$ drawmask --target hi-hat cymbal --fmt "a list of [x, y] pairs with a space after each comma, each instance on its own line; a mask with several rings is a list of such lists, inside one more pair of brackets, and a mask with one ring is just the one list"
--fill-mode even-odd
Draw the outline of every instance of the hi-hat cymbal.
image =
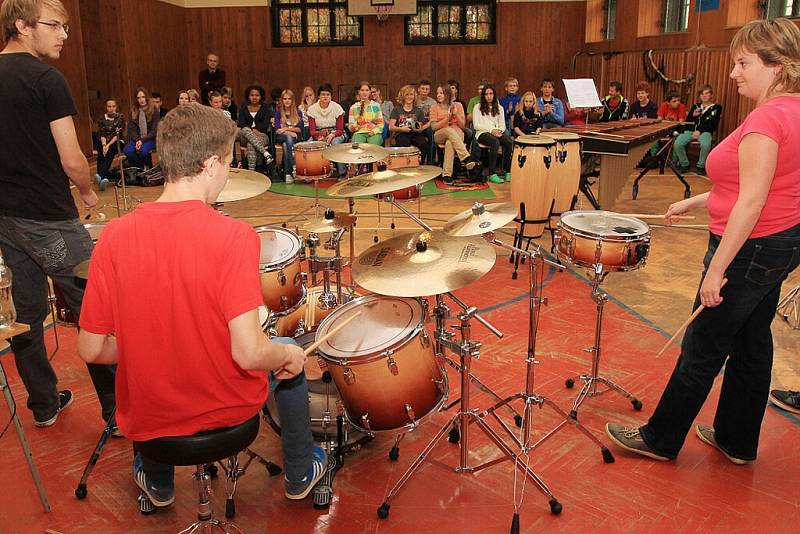
[[517, 216], [517, 210], [512, 203], [495, 203], [485, 205], [476, 201], [473, 207], [452, 217], [443, 228], [444, 233], [453, 236], [474, 236], [486, 233], [503, 226], [512, 221]]
[[353, 215], [346, 214], [342, 214], [329, 218], [324, 217], [317, 219], [311, 219], [298, 228], [306, 232], [320, 234], [334, 232], [344, 228], [348, 228], [356, 221], [357, 217]]
[[426, 296], [445, 293], [465, 286], [477, 280], [487, 273], [495, 263], [496, 255], [494, 248], [482, 238], [472, 237], [452, 237], [438, 231], [430, 232], [416, 232], [395, 237], [372, 246], [358, 257], [352, 268], [352, 276], [357, 284], [367, 290], [384, 295], [405, 297]]
[[393, 169], [363, 174], [335, 184], [326, 190], [327, 195], [335, 197], [352, 197], [387, 193], [426, 182], [440, 175], [442, 171], [440, 167], [424, 165], [422, 166]]
[[227, 183], [217, 198], [217, 202], [229, 202], [248, 199], [264, 193], [270, 188], [271, 182], [268, 177], [255, 171], [244, 169], [230, 169]]
[[90, 260], [88, 259], [76, 265], [73, 269], [73, 275], [77, 278], [83, 279], [88, 281], [89, 273]]
[[343, 144], [333, 145], [323, 150], [323, 156], [333, 162], [352, 164], [371, 163], [383, 160], [388, 157], [389, 151], [383, 147], [367, 143], [341, 143]]

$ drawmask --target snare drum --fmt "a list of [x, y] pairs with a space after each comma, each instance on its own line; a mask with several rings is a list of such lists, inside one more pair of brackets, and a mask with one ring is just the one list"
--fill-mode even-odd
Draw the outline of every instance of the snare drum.
[[[416, 167], [420, 165], [420, 150], [416, 147], [388, 147], [389, 155], [383, 160], [387, 169], [397, 169], [411, 167]], [[415, 185], [391, 192], [395, 200], [413, 200], [419, 198], [422, 185]], [[376, 195], [382, 199], [385, 195]]]
[[525, 213], [525, 236], [537, 237], [542, 235], [549, 216], [555, 193], [555, 184], [552, 178], [556, 141], [550, 137], [534, 135], [522, 135], [515, 139], [511, 165], [511, 199], [516, 207], [524, 203]]
[[323, 150], [328, 146], [326, 142], [322, 141], [307, 141], [294, 144], [295, 172], [295, 177], [307, 180], [317, 180], [326, 178], [330, 176], [332, 168], [331, 163], [323, 154]]
[[437, 411], [447, 397], [447, 376], [437, 362], [425, 324], [424, 308], [420, 299], [370, 295], [358, 298], [334, 310], [320, 325], [316, 334], [319, 339], [353, 314], [362, 312], [357, 322], [344, 328], [318, 346], [318, 353], [324, 360], [339, 390], [348, 418], [357, 429], [370, 433], [385, 431], [395, 432], [414, 429], [427, 414]]
[[650, 229], [646, 223], [638, 219], [606, 211], [569, 211], [561, 215], [556, 234], [556, 250], [559, 258], [564, 259], [575, 265], [594, 269], [596, 265], [602, 265], [602, 271], [628, 271], [637, 269], [643, 266], [649, 251]]
[[555, 227], [561, 214], [570, 210], [574, 199], [578, 193], [581, 173], [581, 163], [580, 136], [572, 132], [547, 132], [547, 136], [553, 138], [556, 142], [555, 150], [551, 172], [554, 184], [554, 199], [550, 224]]
[[[323, 370], [317, 357], [309, 356], [304, 369], [308, 386], [309, 410], [311, 429], [314, 440], [319, 443], [333, 445], [337, 440], [337, 428], [336, 419], [338, 415], [343, 415], [340, 397], [335, 383], [329, 380], [326, 383], [323, 379]], [[271, 388], [264, 409], [264, 417], [277, 434], [281, 435], [281, 424], [274, 390]], [[345, 418], [343, 429], [343, 442], [346, 450], [355, 448], [370, 437], [368, 435], [353, 428]], [[296, 339], [297, 343], [304, 348], [314, 342], [314, 333], [308, 333]]]
[[255, 227], [261, 241], [261, 246], [259, 270], [261, 274], [261, 289], [264, 303], [271, 313], [277, 316], [281, 316], [293, 311], [302, 303], [305, 291], [300, 267], [303, 253], [302, 241], [298, 235], [286, 229], [267, 226]]

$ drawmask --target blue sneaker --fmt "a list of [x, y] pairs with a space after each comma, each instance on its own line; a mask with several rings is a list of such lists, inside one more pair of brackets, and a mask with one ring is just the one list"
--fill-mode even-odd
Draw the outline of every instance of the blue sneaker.
[[99, 182], [99, 190], [101, 191], [105, 191], [109, 183], [109, 180], [106, 178], [102, 178]]
[[285, 495], [288, 499], [297, 500], [305, 498], [324, 475], [327, 469], [328, 460], [326, 452], [320, 446], [315, 446], [312, 452], [312, 462], [305, 477], [302, 481], [295, 482], [285, 479]]
[[99, 174], [95, 174], [94, 176], [95, 182], [99, 185], [101, 181], [101, 176]]
[[134, 480], [136, 484], [147, 496], [156, 507], [164, 507], [173, 503], [175, 499], [174, 494], [174, 487], [164, 488], [159, 488], [148, 479], [142, 467], [141, 455], [137, 454], [134, 460], [133, 470]]

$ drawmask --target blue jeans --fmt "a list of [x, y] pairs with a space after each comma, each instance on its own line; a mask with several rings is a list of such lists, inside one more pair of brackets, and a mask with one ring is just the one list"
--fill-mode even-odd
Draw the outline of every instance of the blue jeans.
[[[269, 373], [270, 390], [274, 392], [278, 408], [278, 415], [281, 422], [281, 440], [284, 459], [284, 470], [287, 480], [295, 482], [300, 481], [305, 477], [312, 462], [312, 452], [314, 444], [310, 426], [308, 387], [304, 372], [288, 380], [279, 380]], [[174, 466], [151, 461], [140, 456], [142, 467], [148, 479], [159, 489], [172, 488], [174, 483]], [[294, 339], [277, 336], [271, 340], [278, 343], [295, 344]]]
[[155, 148], [155, 141], [153, 140], [143, 142], [138, 152], [135, 147], [135, 141], [129, 140], [124, 147], [123, 151], [127, 158], [129, 166], [140, 168], [143, 168], [151, 163], [150, 154]]
[[[686, 146], [690, 143], [693, 132], [689, 131], [682, 133], [677, 137], [673, 146], [673, 157], [683, 166], [689, 166], [688, 157], [686, 153]], [[697, 167], [704, 168], [707, 156], [710, 152], [713, 139], [712, 134], [708, 132], [704, 132], [699, 135], [698, 141], [700, 145], [700, 151], [697, 163]]]
[[[335, 137], [331, 140], [331, 146], [332, 146], [347, 142], [348, 139], [346, 133], [343, 133], [341, 136]], [[345, 177], [347, 172], [347, 165], [343, 163], [336, 163], [338, 173], [340, 177]]]
[[[718, 307], [705, 309], [687, 329], [675, 368], [656, 409], [647, 424], [640, 429], [643, 439], [652, 450], [667, 457], [676, 457], [694, 420], [705, 401], [716, 378], [724, 364], [725, 371], [714, 423], [716, 441], [729, 455], [746, 460], [756, 459], [760, 429], [770, 387], [773, 349], [770, 325], [775, 315], [782, 283], [800, 262], [800, 224], [790, 229], [768, 236], [747, 240], [726, 271], [728, 281], [722, 291], [723, 301]], [[722, 238], [711, 234], [704, 264], [706, 270]], [[700, 304], [698, 295], [694, 303], [695, 310]]]
[[[55, 221], [37, 220], [0, 216], [0, 248], [5, 262], [13, 274], [12, 296], [16, 307], [18, 321], [30, 325], [30, 332], [12, 337], [10, 341], [18, 371], [28, 393], [27, 407], [32, 411], [36, 420], [47, 420], [58, 411], [59, 405], [56, 375], [49, 361], [44, 341], [43, 323], [49, 312], [47, 276], [49, 276], [63, 293], [70, 308], [79, 317], [84, 290], [76, 282], [73, 272], [75, 266], [90, 257], [94, 245], [88, 232], [78, 219]], [[115, 366], [86, 364], [101, 405], [103, 418], [109, 420], [115, 409]]]
[[294, 174], [295, 161], [293, 149], [295, 142], [297, 142], [297, 138], [291, 135], [278, 134], [276, 137], [276, 143], [282, 143], [283, 147], [283, 160], [284, 174]]

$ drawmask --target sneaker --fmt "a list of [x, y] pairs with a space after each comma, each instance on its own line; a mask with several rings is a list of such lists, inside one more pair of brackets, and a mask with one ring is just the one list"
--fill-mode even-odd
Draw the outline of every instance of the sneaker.
[[488, 181], [489, 181], [496, 184], [501, 184], [505, 183], [504, 179], [500, 178], [496, 173], [491, 175], [488, 179]]
[[702, 176], [706, 176], [706, 171], [705, 167], [699, 166], [696, 167], [696, 172], [697, 174]]
[[476, 162], [473, 160], [471, 156], [469, 156], [462, 160], [461, 159], [461, 163], [464, 168], [468, 170], [472, 170], [476, 167]]
[[294, 179], [292, 175], [293, 174], [286, 174], [285, 177], [285, 183], [290, 184], [294, 183]]
[[147, 496], [155, 507], [164, 507], [173, 503], [175, 499], [174, 494], [174, 488], [158, 488], [149, 480], [142, 467], [141, 457], [137, 454], [134, 460], [133, 473], [135, 483]]
[[45, 420], [35, 420], [35, 426], [42, 428], [52, 426], [56, 421], [60, 412], [68, 407], [73, 402], [73, 393], [69, 390], [63, 390], [58, 392], [59, 402], [59, 408], [53, 416]]
[[442, 175], [442, 181], [446, 184], [451, 184], [453, 180], [452, 176], [444, 175]]
[[264, 161], [264, 165], [267, 166], [271, 164], [274, 160], [274, 159], [267, 149], [263, 153]]
[[111, 427], [111, 436], [114, 437], [119, 438], [123, 438], [124, 436], [116, 424]]
[[715, 436], [715, 431], [713, 426], [699, 424], [695, 426], [696, 433], [700, 440], [717, 449], [724, 454], [726, 458], [736, 465], [745, 465], [749, 463], [749, 461], [729, 455], [716, 441]]
[[327, 469], [328, 463], [327, 453], [320, 446], [315, 446], [312, 452], [312, 463], [306, 475], [302, 481], [294, 482], [285, 479], [285, 495], [288, 499], [297, 500], [305, 498], [312, 490], [317, 483], [324, 475]]
[[101, 176], [99, 174], [95, 174], [94, 177], [96, 184], [98, 184], [99, 185], [101, 181]]
[[110, 181], [106, 178], [102, 178], [99, 182], [98, 187], [100, 191], [105, 191]]
[[644, 441], [640, 433], [639, 428], [633, 427], [628, 427], [613, 423], [606, 423], [606, 433], [612, 441], [624, 449], [633, 452], [661, 461], [667, 461], [671, 458], [659, 454], [653, 451]]
[[779, 408], [790, 412], [796, 414], [800, 415], [800, 391], [782, 390], [772, 390], [770, 393], [769, 398], [772, 403]]
[[690, 164], [684, 164], [678, 163], [677, 168], [678, 166], [678, 170], [682, 173], [687, 173], [690, 169]]
[[505, 182], [511, 182], [511, 173], [509, 172], [508, 171], [505, 175]]

